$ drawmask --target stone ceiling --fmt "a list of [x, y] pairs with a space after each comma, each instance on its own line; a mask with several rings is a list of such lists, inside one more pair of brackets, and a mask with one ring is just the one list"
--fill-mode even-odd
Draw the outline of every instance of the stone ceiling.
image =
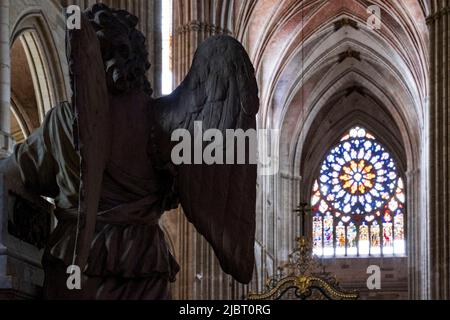
[[[351, 125], [359, 124], [367, 127], [384, 140], [405, 170], [414, 166], [416, 148], [420, 145], [426, 120], [426, 109], [428, 90], [428, 33], [426, 17], [429, 6], [428, 1], [408, 0], [379, 0], [375, 1], [355, 0], [259, 0], [241, 2], [238, 17], [247, 17], [237, 20], [234, 32], [245, 45], [255, 65], [260, 86], [263, 109], [260, 114], [259, 125], [263, 128], [282, 129], [280, 148], [283, 170], [302, 175], [301, 160], [314, 153], [309, 149], [322, 146], [328, 148]], [[367, 8], [372, 5], [378, 5], [381, 11], [381, 29], [373, 30], [368, 23], [371, 15]], [[315, 141], [314, 136], [329, 137], [329, 141]]]

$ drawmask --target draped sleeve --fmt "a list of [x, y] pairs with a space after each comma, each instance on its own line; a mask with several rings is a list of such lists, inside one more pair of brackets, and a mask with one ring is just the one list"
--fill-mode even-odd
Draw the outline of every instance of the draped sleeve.
[[59, 106], [51, 110], [47, 115], [42, 126], [29, 136], [26, 141], [15, 148], [14, 155], [17, 162], [22, 180], [25, 186], [30, 192], [43, 196], [54, 198], [58, 206], [64, 208], [75, 207], [78, 199], [79, 171], [79, 158], [75, 150], [72, 137], [73, 127], [73, 118], [70, 105], [65, 102]]

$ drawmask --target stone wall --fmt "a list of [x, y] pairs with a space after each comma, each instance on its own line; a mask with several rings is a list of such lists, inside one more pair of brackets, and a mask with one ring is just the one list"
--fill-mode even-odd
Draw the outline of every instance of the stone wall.
[[10, 57], [9, 52], [10, 48], [9, 41], [10, 28], [9, 9], [9, 0], [0, 0], [0, 158], [6, 156], [10, 151], [11, 140], [9, 135], [10, 131], [9, 109], [10, 101]]
[[[344, 259], [341, 258], [337, 259], [328, 259], [323, 261], [323, 265], [325, 266], [327, 271], [335, 275], [343, 288], [349, 290], [357, 290], [360, 294], [360, 300], [406, 300], [409, 298], [408, 291], [408, 273], [407, 258], [387, 258], [383, 259], [379, 258], [359, 259]], [[369, 290], [367, 286], [367, 279], [371, 276], [367, 272], [368, 266], [380, 266], [381, 272], [381, 290]]]

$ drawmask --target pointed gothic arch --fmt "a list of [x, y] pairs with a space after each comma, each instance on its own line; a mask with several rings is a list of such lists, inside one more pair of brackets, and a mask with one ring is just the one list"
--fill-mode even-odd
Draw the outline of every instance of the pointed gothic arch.
[[38, 9], [32, 8], [23, 12], [12, 28], [11, 37], [12, 93], [12, 125], [20, 128], [22, 133], [16, 133], [19, 138], [25, 138], [41, 124], [46, 113], [57, 104], [68, 99], [68, 85], [63, 72], [63, 68], [51, 29], [44, 13]]

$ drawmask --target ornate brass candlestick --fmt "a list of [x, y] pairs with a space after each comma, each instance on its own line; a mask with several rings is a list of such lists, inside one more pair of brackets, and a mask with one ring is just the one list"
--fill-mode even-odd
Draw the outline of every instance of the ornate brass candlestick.
[[261, 294], [257, 294], [253, 293], [249, 295], [249, 300], [356, 300], [360, 295], [356, 292], [349, 292], [340, 288], [336, 277], [328, 273], [318, 257], [314, 255], [310, 241], [305, 237], [305, 222], [308, 209], [307, 204], [303, 203], [294, 211], [302, 215], [302, 224], [301, 231], [302, 235], [296, 239], [297, 246], [289, 256], [288, 263], [278, 268], [279, 274], [268, 281], [265, 292]]

